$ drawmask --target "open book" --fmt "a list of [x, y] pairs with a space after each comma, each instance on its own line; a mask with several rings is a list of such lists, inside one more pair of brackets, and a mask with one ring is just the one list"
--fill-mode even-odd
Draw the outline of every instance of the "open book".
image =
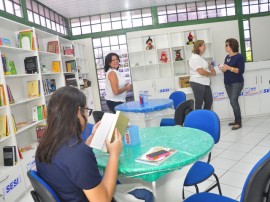
[[154, 165], [158, 166], [159, 165], [175, 154], [177, 151], [173, 149], [169, 148], [161, 147], [152, 147], [152, 148], [147, 151], [147, 152], [140, 156], [136, 159], [135, 160], [136, 162], [143, 163], [147, 164]]
[[118, 111], [117, 110], [116, 114], [106, 113], [105, 112], [102, 118], [99, 126], [96, 131], [96, 132], [90, 144], [90, 147], [101, 150], [102, 151], [107, 152], [106, 142], [106, 138], [107, 139], [112, 142], [113, 142], [114, 138], [114, 136], [113, 136], [115, 128], [117, 128], [122, 137], [125, 135], [126, 130], [129, 120], [122, 112]]

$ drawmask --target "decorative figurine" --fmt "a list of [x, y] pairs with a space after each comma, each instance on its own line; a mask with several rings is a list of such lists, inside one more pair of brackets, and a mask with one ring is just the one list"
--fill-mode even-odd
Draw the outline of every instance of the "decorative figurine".
[[189, 32], [187, 45], [195, 44], [194, 43], [193, 41], [194, 37], [191, 32]]
[[168, 61], [167, 53], [164, 51], [161, 52], [160, 61], [162, 63], [167, 63]]
[[181, 57], [181, 49], [177, 49], [173, 51], [175, 51], [175, 61], [180, 61], [184, 59]]
[[153, 43], [153, 41], [150, 36], [149, 37], [146, 42], [146, 50], [150, 50], [155, 48], [154, 47], [152, 43]]

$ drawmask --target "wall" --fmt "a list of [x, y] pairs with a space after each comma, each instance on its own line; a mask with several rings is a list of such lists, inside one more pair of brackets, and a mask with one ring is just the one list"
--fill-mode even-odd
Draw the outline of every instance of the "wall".
[[250, 18], [251, 37], [252, 45], [253, 57], [253, 61], [268, 60], [270, 59], [269, 46], [270, 48], [270, 42], [269, 38], [270, 34], [270, 16], [267, 16], [263, 17]]

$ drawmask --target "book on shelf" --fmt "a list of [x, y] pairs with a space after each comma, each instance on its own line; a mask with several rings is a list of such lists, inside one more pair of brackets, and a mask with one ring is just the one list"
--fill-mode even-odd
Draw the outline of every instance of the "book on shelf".
[[76, 70], [76, 61], [74, 60], [69, 60], [71, 61], [67, 61], [65, 62], [66, 66], [66, 71], [69, 72], [75, 72]]
[[40, 81], [38, 80], [31, 80], [27, 81], [28, 97], [29, 98], [35, 98], [40, 96]]
[[19, 42], [20, 48], [28, 50], [35, 50], [35, 46], [33, 34], [33, 30], [24, 30], [19, 32]]
[[141, 163], [158, 166], [159, 165], [175, 154], [177, 151], [171, 148], [169, 148], [157, 146], [158, 147], [153, 147], [147, 151], [147, 152], [135, 159], [136, 162]]
[[28, 74], [33, 74], [38, 73], [38, 69], [37, 56], [33, 56], [31, 57], [27, 57], [24, 59], [25, 73]]
[[123, 112], [117, 111], [116, 114], [106, 113], [104, 113], [103, 118], [102, 116], [101, 122], [98, 128], [97, 129], [95, 134], [90, 144], [90, 147], [101, 150], [102, 151], [107, 152], [106, 142], [107, 138], [110, 142], [114, 142], [114, 132], [116, 127], [123, 138], [123, 135], [124, 137], [128, 125], [129, 119], [129, 118], [124, 115]]
[[47, 43], [47, 52], [59, 54], [59, 46], [58, 41], [51, 41]]
[[3, 84], [0, 84], [0, 107], [7, 105], [6, 104], [6, 100], [4, 86]]
[[78, 86], [76, 78], [74, 74], [65, 74], [65, 78], [66, 86], [73, 86], [77, 87]]
[[67, 45], [63, 45], [63, 51], [64, 55], [74, 55], [74, 46], [71, 44]]
[[5, 115], [0, 115], [0, 139], [6, 137], [8, 134], [8, 127], [7, 116]]
[[11, 104], [15, 103], [15, 101], [10, 88], [7, 84], [6, 88], [7, 86], [7, 92], [10, 105]]
[[24, 121], [16, 123], [16, 126], [17, 130], [18, 130], [29, 125], [30, 123], [31, 122], [27, 122]]
[[12, 120], [12, 124], [14, 131], [15, 134], [17, 131], [17, 129], [14, 115], [12, 113], [11, 115]]
[[60, 68], [60, 61], [52, 61], [52, 72], [60, 72], [61, 71]]
[[17, 160], [16, 146], [4, 146], [3, 149], [4, 165], [5, 166], [14, 166], [16, 164]]
[[36, 129], [37, 141], [40, 142], [43, 136], [44, 130], [45, 132], [46, 124], [42, 124], [37, 126], [36, 125]]
[[55, 91], [56, 91], [56, 83], [55, 79], [43, 79], [42, 82], [43, 84], [44, 94], [47, 95]]

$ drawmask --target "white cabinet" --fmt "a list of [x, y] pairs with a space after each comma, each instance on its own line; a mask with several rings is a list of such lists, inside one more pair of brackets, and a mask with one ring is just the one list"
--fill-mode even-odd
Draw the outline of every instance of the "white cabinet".
[[[270, 68], [266, 68], [264, 69], [258, 69], [245, 71], [244, 76], [244, 86], [242, 91], [239, 97], [239, 103], [242, 117], [247, 117], [254, 116], [262, 114], [270, 114], [270, 104], [269, 106], [270, 100]], [[223, 74], [219, 74], [216, 76], [211, 78], [211, 87], [213, 95], [213, 110], [218, 114], [220, 119], [226, 119], [230, 118], [233, 119], [234, 117], [233, 111], [228, 98], [223, 81]]]
[[0, 202], [8, 201], [16, 201], [17, 198], [24, 193], [25, 189], [25, 186], [24, 179], [21, 167], [21, 165], [20, 163], [16, 165], [11, 167], [10, 168], [8, 172], [3, 172], [2, 174], [2, 167], [0, 166], [1, 167], [0, 184]]
[[[148, 90], [152, 98], [168, 98], [170, 93], [180, 88], [178, 82], [174, 82], [180, 77], [183, 77], [189, 75], [189, 68], [188, 61], [191, 56], [193, 45], [187, 45], [189, 32], [193, 35], [196, 40], [201, 39], [205, 41], [207, 48], [204, 57], [209, 61], [213, 60], [214, 55], [213, 50], [211, 30], [209, 28], [201, 29], [178, 31], [175, 29], [167, 29], [151, 30], [146, 33], [141, 31], [137, 32], [127, 33], [127, 39], [131, 71], [132, 76], [135, 100], [138, 100], [139, 91], [144, 90]], [[152, 46], [150, 50], [148, 50], [146, 42], [150, 38], [152, 41]]]
[[262, 70], [258, 70], [258, 80], [260, 87], [260, 110], [261, 114], [263, 114], [270, 113], [270, 78], [270, 69], [260, 69]]
[[217, 113], [220, 119], [222, 119], [229, 118], [230, 116], [229, 108], [231, 108], [230, 105], [228, 96], [224, 85], [223, 78], [223, 74], [220, 74], [216, 76], [211, 78], [211, 87], [213, 98], [213, 111]]
[[270, 82], [269, 84], [270, 78], [270, 68], [265, 68], [267, 69], [254, 70], [245, 72], [244, 76], [245, 80], [244, 91], [244, 95], [245, 107], [246, 115], [252, 115], [265, 114], [270, 113]]

